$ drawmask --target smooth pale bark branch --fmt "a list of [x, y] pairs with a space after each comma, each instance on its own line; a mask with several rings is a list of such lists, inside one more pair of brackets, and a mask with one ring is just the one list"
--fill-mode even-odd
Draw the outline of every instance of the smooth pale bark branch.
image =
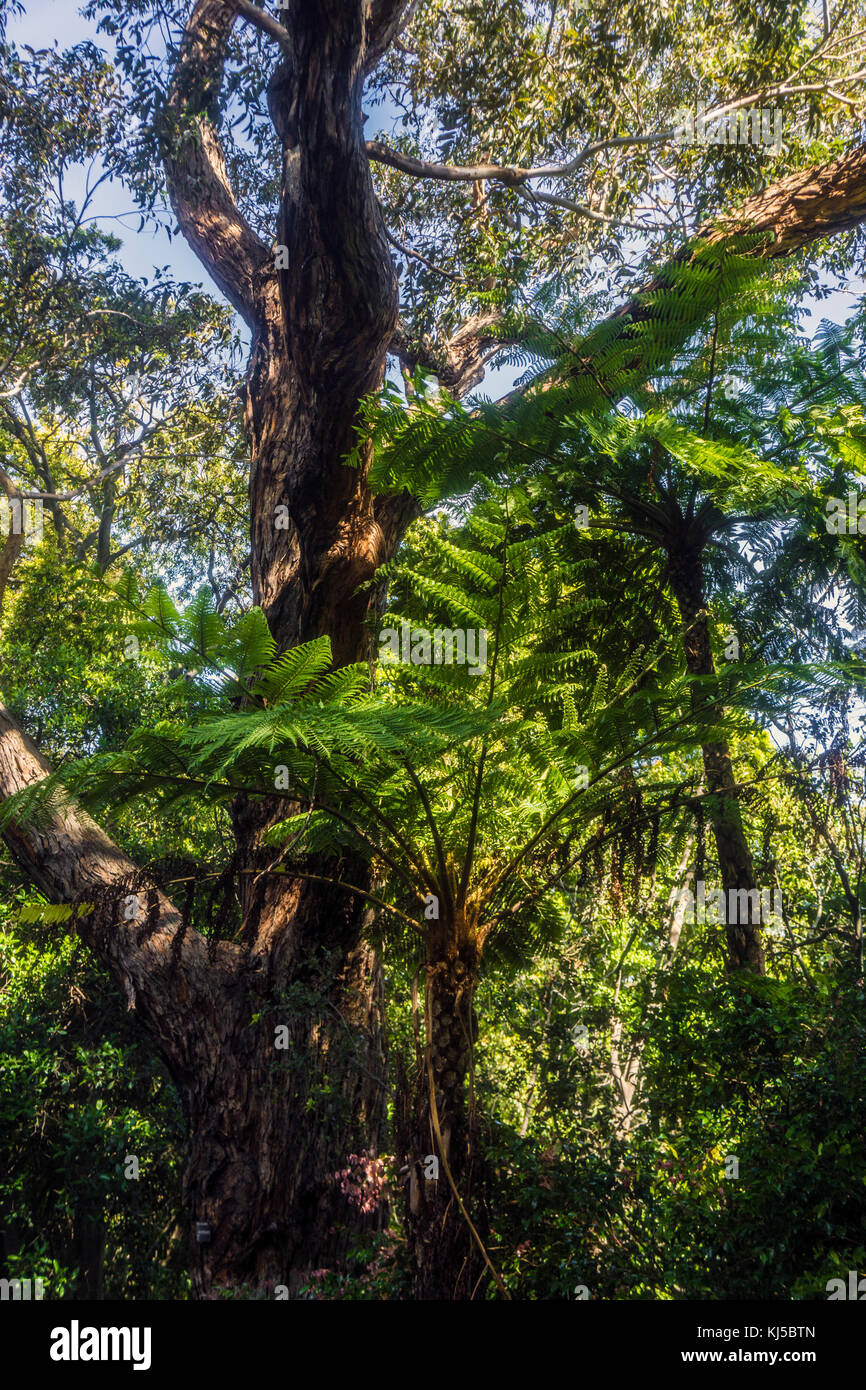
[[648, 224], [643, 224], [597, 212], [585, 204], [562, 196], [528, 187], [519, 186], [517, 190], [518, 194], [528, 203], [545, 204], [573, 212], [577, 215], [603, 224], [618, 226], [646, 233], [657, 229]]
[[[8, 579], [24, 545], [25, 536], [22, 515], [20, 528], [16, 532], [10, 506], [10, 530], [0, 550], [0, 612], [2, 612], [3, 599]], [[0, 488], [10, 503], [16, 499], [21, 501], [21, 495], [4, 469], [0, 466]]]
[[[673, 126], [664, 130], [640, 135], [622, 135], [587, 143], [571, 160], [527, 167], [487, 162], [473, 165], [452, 165], [411, 156], [380, 141], [367, 141], [367, 150], [371, 159], [414, 177], [453, 182], [495, 181], [507, 186], [518, 187], [532, 181], [566, 177], [579, 171], [595, 156], [610, 149], [657, 145], [673, 141], [678, 133]], [[703, 119], [707, 125], [725, 116], [763, 102], [787, 96], [828, 92], [836, 99], [854, 107], [857, 103], [836, 90], [834, 81], [789, 85], [782, 83], [721, 104], [704, 113]], [[866, 74], [866, 69], [836, 80], [847, 82], [861, 81]]]
[[418, 158], [393, 149], [379, 141], [366, 141], [366, 149], [371, 161], [388, 165], [411, 176], [454, 182], [475, 182], [483, 180], [494, 180], [507, 185], [515, 186], [537, 175], [532, 170], [492, 164], [482, 164], [470, 166], [450, 165]]
[[275, 273], [269, 248], [257, 236], [237, 207], [229, 182], [223, 154], [213, 125], [205, 112], [221, 85], [229, 35], [240, 13], [231, 0], [196, 0], [186, 29], [161, 129], [170, 199], [182, 232], [220, 289], [251, 328], [255, 328], [263, 314], [267, 288]]
[[[671, 270], [688, 263], [702, 246], [722, 244], [746, 233], [767, 235], [747, 252], [738, 246], [738, 254], [751, 254], [757, 258], [777, 259], [793, 254], [822, 237], [840, 234], [860, 224], [866, 217], [866, 145], [860, 145], [832, 162], [788, 175], [743, 202], [735, 212], [713, 218], [699, 228], [695, 236], [682, 247], [653, 278], [587, 335], [580, 345], [580, 363], [570, 370], [571, 378], [590, 373], [598, 385], [610, 393], [611, 402], [626, 393], [628, 382], [620, 367], [617, 384], [599, 380], [594, 359], [595, 344], [602, 341], [609, 350], [619, 337], [627, 341], [636, 326], [654, 319], [656, 311], [653, 301], [658, 291], [677, 292], [671, 281]], [[523, 387], [515, 388], [497, 402], [505, 408], [532, 390], [542, 389], [558, 378], [562, 368], [551, 368]], [[697, 305], [690, 315], [688, 291], [681, 291], [683, 310], [679, 322], [681, 343], [699, 328], [703, 312]], [[618, 335], [611, 337], [611, 324], [617, 325]]]
[[493, 181], [517, 188], [531, 180], [563, 177], [575, 172], [595, 154], [611, 148], [626, 146], [653, 145], [674, 139], [675, 131], [670, 129], [648, 135], [615, 137], [586, 146], [573, 160], [561, 164], [525, 167], [487, 163], [468, 166], [446, 164], [419, 158], [394, 149], [380, 141], [368, 141], [366, 146], [369, 157], [375, 162], [387, 165], [411, 176], [449, 182], [464, 182]]
[[[141, 939], [141, 920], [125, 921], [121, 910], [121, 886], [141, 873], [135, 864], [119, 849], [89, 816], [70, 802], [46, 815], [44, 820], [24, 826], [12, 821], [2, 835], [14, 858], [53, 903], [72, 903], [102, 890], [118, 887], [117, 921], [108, 932], [95, 932], [92, 921], [85, 915], [78, 921], [78, 932], [112, 974], [132, 1009], [142, 1002], [141, 1017], [161, 1052], [179, 1066], [184, 1062], [183, 1033], [176, 1016], [169, 1020], [172, 998], [180, 994], [203, 1001], [208, 992], [207, 945], [198, 933], [188, 928], [178, 951], [175, 939], [181, 924], [180, 914], [169, 900], [158, 893], [159, 914], [157, 927]], [[42, 780], [52, 768], [3, 707], [0, 705], [0, 801]]]

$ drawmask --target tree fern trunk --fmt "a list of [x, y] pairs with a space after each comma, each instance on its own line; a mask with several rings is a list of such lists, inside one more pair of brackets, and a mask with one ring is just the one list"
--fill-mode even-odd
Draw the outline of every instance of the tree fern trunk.
[[408, 1240], [413, 1268], [415, 1297], [424, 1300], [467, 1300], [476, 1295], [486, 1267], [478, 1244], [487, 1240], [479, 1133], [470, 1081], [473, 1046], [477, 1033], [474, 999], [477, 982], [477, 955], [472, 940], [445, 927], [429, 943], [424, 1003], [422, 1048], [412, 1078], [404, 1084], [398, 1106], [397, 1141], [408, 1163], [405, 1215]]
[[[760, 905], [756, 901], [756, 875], [741, 817], [732, 762], [727, 742], [714, 741], [703, 743], [702, 752], [707, 791], [710, 795], [708, 813], [716, 845], [722, 884], [728, 906], [726, 931], [729, 955], [729, 968], [733, 970], [747, 969], [764, 974], [765, 964], [760, 929]], [[689, 673], [696, 676], [712, 677], [716, 674], [711, 647], [708, 615], [703, 589], [703, 575], [700, 549], [688, 544], [669, 550], [669, 578], [684, 626], [684, 652]], [[731, 921], [731, 892], [742, 890], [749, 894], [745, 921]], [[706, 696], [694, 691], [694, 703], [704, 703]]]

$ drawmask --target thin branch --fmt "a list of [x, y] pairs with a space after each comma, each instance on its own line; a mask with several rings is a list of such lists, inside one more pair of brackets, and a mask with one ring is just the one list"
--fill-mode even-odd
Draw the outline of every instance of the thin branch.
[[420, 924], [399, 909], [373, 894], [357, 886], [340, 879], [334, 879], [323, 876], [298, 871], [289, 867], [281, 869], [271, 870], [270, 873], [288, 876], [293, 879], [297, 879], [325, 884], [343, 889], [352, 895], [370, 902], [382, 909], [396, 915], [415, 929], [423, 934], [423, 929]]
[[386, 235], [391, 244], [406, 257], [416, 259], [432, 271], [454, 282], [460, 282], [463, 277], [439, 267], [419, 252], [407, 246], [392, 234], [389, 229], [385, 228]]
[[[276, 280], [262, 276], [272, 257], [268, 246], [259, 238], [237, 206], [229, 180], [225, 157], [215, 130], [206, 113], [209, 100], [221, 86], [230, 32], [241, 13], [240, 0], [196, 0], [187, 24], [166, 107], [160, 117], [159, 130], [170, 197], [181, 230], [218, 285], [252, 330], [256, 328], [265, 310], [266, 299]], [[263, 12], [244, 2], [244, 19], [248, 7], [258, 21]]]
[[582, 217], [607, 225], [615, 225], [631, 230], [646, 232], [661, 229], [624, 219], [621, 219], [596, 212], [583, 203], [562, 196], [527, 188], [518, 188], [517, 192], [524, 200], [533, 203], [541, 203], [571, 211]]
[[239, 15], [268, 36], [275, 40], [288, 55], [292, 52], [290, 36], [284, 26], [264, 10], [253, 4], [248, 0], [225, 0], [225, 3], [235, 9]]

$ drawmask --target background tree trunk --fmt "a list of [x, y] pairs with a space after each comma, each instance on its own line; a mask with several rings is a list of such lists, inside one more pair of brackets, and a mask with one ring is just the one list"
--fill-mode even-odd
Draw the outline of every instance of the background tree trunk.
[[633, 1129], [640, 1115], [640, 1096], [643, 1057], [651, 1019], [658, 1013], [676, 957], [687, 910], [687, 900], [683, 895], [684, 888], [694, 892], [694, 865], [690, 867], [696, 838], [690, 835], [676, 870], [666, 906], [668, 925], [668, 940], [653, 977], [652, 996], [636, 1033], [629, 1041], [627, 1052], [623, 1047], [623, 1023], [616, 1007], [621, 986], [624, 961], [620, 965], [614, 996], [610, 1051], [610, 1071], [615, 1090], [614, 1119], [617, 1132], [626, 1135]]
[[105, 1297], [104, 1265], [105, 1261], [105, 1222], [103, 1209], [88, 1203], [82, 1204], [77, 1203], [74, 1216], [73, 1259], [79, 1270], [79, 1286], [83, 1291], [83, 1298], [88, 1301], [103, 1301]]
[[[754, 866], [741, 818], [730, 751], [726, 742], [714, 741], [701, 745], [708, 798], [707, 811], [716, 844], [722, 884], [728, 908], [726, 930], [730, 970], [749, 969], [761, 974], [766, 972], [760, 929], [760, 909], [752, 895], [757, 888]], [[700, 547], [684, 542], [669, 549], [669, 579], [684, 626], [683, 642], [688, 671], [695, 676], [711, 677], [716, 675], [710, 640], [709, 619], [703, 591], [703, 576]], [[744, 890], [750, 894], [745, 921], [732, 921], [731, 890]], [[706, 685], [702, 694], [693, 688], [693, 703], [704, 705], [706, 701]]]

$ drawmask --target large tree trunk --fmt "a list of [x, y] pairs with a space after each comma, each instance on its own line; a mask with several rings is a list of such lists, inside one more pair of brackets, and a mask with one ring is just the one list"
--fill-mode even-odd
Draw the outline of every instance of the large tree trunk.
[[[207, 116], [237, 11], [220, 0], [198, 0], [190, 18], [166, 118], [166, 164], [174, 207], [185, 235], [253, 330], [245, 415], [252, 456], [250, 483], [253, 592], [281, 649], [326, 633], [337, 666], [369, 657], [370, 636], [364, 622], [377, 596], [359, 589], [393, 553], [413, 510], [406, 500], [371, 498], [365, 468], [345, 464], [357, 441], [360, 401], [380, 387], [397, 315], [396, 279], [364, 149], [361, 101], [365, 71], [400, 18], [401, 3], [296, 3], [269, 94], [269, 110], [284, 158], [277, 260], [245, 223], [231, 196], [217, 139]], [[304, 1001], [292, 1025], [291, 1065], [283, 1066], [266, 1038], [245, 1061], [245, 1019], [237, 1018], [223, 1041], [219, 1084], [221, 1117], [213, 1115], [213, 1078], [207, 1068], [189, 1097], [195, 1135], [187, 1187], [192, 1204], [225, 1212], [225, 1239], [214, 1237], [199, 1284], [236, 1277], [298, 1284], [311, 1267], [334, 1268], [372, 1213], [348, 1204], [337, 1177], [351, 1152], [375, 1152], [384, 1136], [384, 1049], [380, 970], [373, 952], [363, 944], [364, 906], [327, 887], [247, 874], [243, 888], [244, 942], [268, 986], [268, 995]], [[241, 796], [233, 809], [241, 867], [262, 869], [261, 833], [285, 806], [250, 805]], [[273, 1194], [256, 1186], [260, 1172], [271, 1174]], [[365, 887], [364, 868], [356, 865], [348, 879]], [[325, 875], [339, 866], [316, 866]]]
[[[223, 0], [195, 0], [160, 128], [169, 186], [181, 228], [219, 285], [253, 330], [245, 415], [253, 452], [250, 484], [254, 598], [263, 606], [280, 648], [327, 633], [338, 665], [366, 657], [369, 638], [363, 622], [376, 597], [356, 591], [392, 553], [414, 509], [408, 499], [371, 499], [364, 468], [346, 467], [363, 397], [379, 388], [397, 315], [396, 280], [364, 150], [361, 100], [365, 70], [380, 55], [400, 21], [402, 0], [355, 0], [339, 4], [297, 0], [269, 100], [283, 151], [284, 179], [279, 238], [290, 254], [283, 270], [235, 205], [217, 137], [209, 118], [238, 9]], [[80, 919], [79, 930], [127, 993], [175, 1079], [191, 1131], [185, 1187], [194, 1291], [207, 1297], [215, 1286], [298, 1289], [313, 1268], [340, 1268], [355, 1237], [381, 1218], [374, 1195], [339, 1180], [350, 1152], [373, 1154], [383, 1139], [385, 1102], [382, 990], [378, 961], [363, 940], [364, 906], [336, 889], [274, 877], [244, 878], [242, 943], [205, 942], [160, 895], [143, 939], [121, 918], [121, 896], [136, 880], [135, 868], [89, 819], [70, 810], [45, 833], [13, 825], [5, 836], [34, 879], [55, 899], [68, 902], [89, 894], [104, 898], [98, 917]], [[9, 796], [49, 770], [8, 718], [1, 725], [0, 795]], [[240, 868], [262, 870], [261, 833], [278, 809], [239, 800], [234, 814]], [[275, 1027], [288, 1024], [291, 1048], [275, 1048]], [[198, 1225], [209, 1227], [209, 1240], [196, 1240]]]
[[[711, 741], [701, 745], [708, 801], [707, 810], [716, 845], [723, 890], [728, 907], [726, 929], [730, 970], [747, 969], [764, 974], [765, 964], [760, 929], [760, 904], [753, 861], [743, 826], [729, 748], [724, 741]], [[703, 573], [700, 547], [684, 538], [669, 549], [669, 580], [684, 626], [683, 643], [688, 670], [693, 676], [712, 677], [716, 674], [710, 641], [709, 620], [703, 589]], [[739, 905], [742, 899], [730, 897], [743, 891], [748, 894], [745, 911], [738, 913], [731, 910], [732, 901]], [[701, 692], [693, 688], [694, 703], [704, 706], [707, 699], [707, 682]], [[717, 705], [714, 710], [721, 716], [721, 709]]]
[[216, 1286], [271, 1291], [281, 1284], [294, 1296], [316, 1269], [342, 1270], [358, 1233], [380, 1225], [385, 1211], [377, 1193], [348, 1188], [339, 1178], [351, 1152], [377, 1151], [384, 1136], [385, 1087], [380, 974], [374, 953], [359, 940], [352, 904], [344, 895], [329, 902], [305, 891], [281, 911], [292, 919], [274, 960], [263, 956], [247, 978], [234, 981], [232, 1002], [186, 1089], [192, 1142], [184, 1188], [186, 1205], [193, 1219], [211, 1226], [210, 1243], [192, 1244], [194, 1289], [204, 1297]]

